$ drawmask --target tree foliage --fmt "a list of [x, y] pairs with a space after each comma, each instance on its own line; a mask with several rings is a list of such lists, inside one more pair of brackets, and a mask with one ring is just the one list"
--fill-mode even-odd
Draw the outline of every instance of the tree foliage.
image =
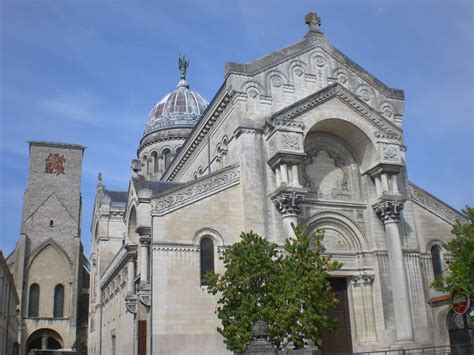
[[462, 223], [458, 220], [453, 227], [452, 232], [455, 236], [451, 241], [442, 246], [451, 253], [453, 257], [448, 266], [449, 272], [445, 275], [436, 279], [431, 285], [436, 289], [445, 292], [451, 292], [457, 289], [460, 289], [469, 294], [471, 298], [474, 297], [474, 208], [468, 207], [463, 212], [468, 215], [469, 223]]
[[208, 292], [219, 295], [217, 314], [223, 325], [217, 330], [223, 335], [228, 349], [237, 352], [244, 352], [250, 341], [252, 324], [261, 319], [268, 324], [270, 332], [270, 340], [278, 349], [291, 345], [295, 348], [302, 348], [308, 340], [320, 345], [322, 333], [332, 329], [334, 323], [326, 314], [338, 302], [331, 291], [328, 272], [340, 268], [340, 264], [330, 260], [330, 256], [323, 256], [325, 249], [321, 242], [324, 236], [322, 232], [318, 232], [311, 236], [305, 236], [299, 228], [295, 228], [296, 239], [288, 239], [282, 249], [253, 232], [241, 234], [241, 241], [233, 245], [225, 251], [222, 258], [225, 268], [224, 274], [220, 275], [212, 273], [207, 275]]

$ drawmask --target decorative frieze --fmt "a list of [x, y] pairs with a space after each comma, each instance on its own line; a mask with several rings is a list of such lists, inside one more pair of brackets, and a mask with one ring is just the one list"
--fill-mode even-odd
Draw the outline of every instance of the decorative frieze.
[[152, 200], [152, 215], [157, 216], [161, 216], [188, 205], [197, 201], [215, 194], [230, 187], [238, 184], [240, 180], [240, 165], [232, 165], [215, 173], [207, 175], [207, 176], [190, 182], [173, 189], [156, 199]]

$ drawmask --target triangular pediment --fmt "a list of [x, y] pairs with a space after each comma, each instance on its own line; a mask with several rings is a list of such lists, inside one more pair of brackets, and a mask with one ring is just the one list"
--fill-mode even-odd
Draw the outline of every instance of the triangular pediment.
[[337, 98], [346, 105], [363, 117], [375, 128], [389, 138], [400, 140], [402, 132], [400, 128], [381, 115], [376, 111], [353, 94], [339, 83], [335, 83], [308, 96], [281, 110], [272, 115], [269, 123], [276, 123], [279, 121], [292, 121], [301, 115], [319, 106], [332, 99]]

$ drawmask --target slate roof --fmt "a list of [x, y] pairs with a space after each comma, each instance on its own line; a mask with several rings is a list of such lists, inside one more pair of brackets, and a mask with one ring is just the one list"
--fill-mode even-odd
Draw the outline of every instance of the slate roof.
[[111, 198], [111, 206], [114, 207], [125, 207], [125, 205], [127, 200], [128, 192], [126, 191], [121, 191], [105, 190], [105, 195]]
[[182, 185], [183, 183], [172, 182], [164, 181], [153, 181], [145, 179], [142, 175], [136, 177], [132, 177], [132, 182], [137, 192], [143, 189], [150, 189], [152, 192], [152, 197], [155, 197], [168, 190], [175, 187]]

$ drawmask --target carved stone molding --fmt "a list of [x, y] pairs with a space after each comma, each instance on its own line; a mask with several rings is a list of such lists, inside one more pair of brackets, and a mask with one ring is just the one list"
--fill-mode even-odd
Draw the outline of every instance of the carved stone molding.
[[360, 275], [353, 275], [351, 278], [352, 287], [355, 288], [357, 288], [361, 286], [361, 280]]
[[199, 248], [192, 245], [187, 246], [183, 245], [153, 245], [151, 250], [158, 252], [163, 252], [167, 253], [171, 252], [188, 253], [199, 253]]
[[373, 205], [373, 207], [378, 216], [381, 218], [384, 223], [391, 222], [398, 222], [400, 218], [400, 214], [402, 210], [404, 205], [405, 199], [400, 196], [398, 197], [393, 196], [393, 197], [384, 198]]
[[157, 216], [161, 216], [200, 200], [237, 184], [240, 182], [240, 165], [234, 165], [212, 174], [206, 175], [205, 177], [195, 180], [173, 189], [156, 199], [152, 200], [152, 215]]
[[361, 276], [362, 282], [364, 286], [372, 286], [374, 282], [375, 278], [375, 275], [370, 275], [366, 274]]
[[137, 288], [138, 290], [137, 294], [139, 299], [142, 304], [148, 307], [152, 306], [151, 305], [151, 286], [149, 282], [140, 282]]
[[456, 223], [456, 220], [467, 221], [466, 217], [457, 211], [436, 198], [414, 184], [410, 182], [409, 189], [410, 187], [410, 196], [413, 201], [426, 208], [440, 217], [452, 224]]
[[278, 191], [272, 196], [272, 200], [279, 212], [284, 215], [298, 214], [300, 210], [299, 207], [300, 203], [303, 201], [306, 194], [306, 189], [301, 189], [293, 190], [284, 190]]
[[150, 235], [144, 235], [139, 237], [139, 241], [142, 246], [149, 246], [151, 242], [151, 238]]

